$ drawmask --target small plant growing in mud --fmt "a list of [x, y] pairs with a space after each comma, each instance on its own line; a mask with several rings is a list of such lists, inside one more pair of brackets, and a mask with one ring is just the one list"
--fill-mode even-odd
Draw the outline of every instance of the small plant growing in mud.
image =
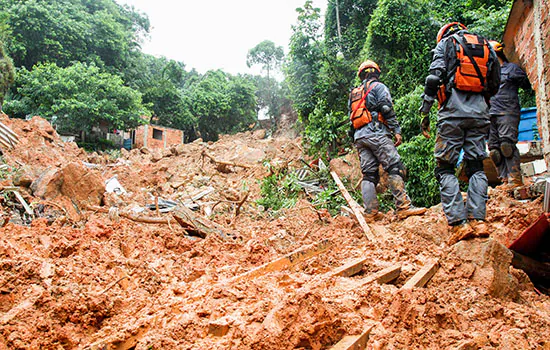
[[282, 208], [289, 208], [293, 207], [298, 199], [301, 188], [296, 182], [297, 178], [294, 173], [289, 173], [288, 168], [284, 168], [275, 172], [261, 180], [260, 192], [261, 197], [256, 203], [268, 210], [277, 211]]
[[[265, 165], [271, 173], [261, 181], [261, 198], [256, 202], [267, 210], [274, 212], [284, 208], [293, 208], [300, 196], [307, 198], [316, 209], [327, 209], [331, 215], [336, 215], [340, 212], [342, 205], [347, 205], [346, 201], [333, 180], [330, 174], [330, 170], [327, 168], [315, 171], [310, 170], [307, 176], [299, 178], [299, 172], [289, 168], [286, 166], [277, 169], [268, 163]], [[361, 196], [360, 191], [350, 191], [355, 200], [361, 203]], [[351, 188], [350, 184], [346, 184], [346, 187]], [[347, 182], [345, 178], [343, 182]]]

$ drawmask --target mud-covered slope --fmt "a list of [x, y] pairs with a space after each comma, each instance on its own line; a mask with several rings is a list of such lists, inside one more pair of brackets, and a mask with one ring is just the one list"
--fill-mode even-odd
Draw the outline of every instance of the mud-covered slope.
[[[511, 254], [505, 247], [541, 214], [541, 200], [521, 203], [497, 189], [491, 192], [487, 210], [491, 237], [460, 242], [450, 248], [446, 243], [449, 236], [442, 210], [434, 206], [423, 216], [399, 221], [390, 213], [370, 226], [376, 239], [370, 241], [353, 218], [314, 209], [305, 198], [274, 217], [253, 202], [259, 198], [259, 181], [270, 173], [263, 163], [293, 168], [303, 167], [300, 139], [261, 139], [261, 133], [247, 133], [222, 137], [218, 143], [180, 145], [164, 151], [135, 150], [123, 153], [119, 159], [85, 154], [74, 145], [60, 143], [55, 132], [44, 131], [43, 120], [24, 121], [4, 120], [25, 141], [3, 156], [13, 170], [5, 175], [3, 186], [11, 186], [23, 167], [29, 180], [17, 185], [36, 213], [28, 225], [15, 219], [22, 209], [10, 200], [2, 202], [7, 223], [0, 230], [0, 349], [328, 349], [346, 335], [356, 335], [372, 327], [367, 349], [434, 348], [476, 349], [481, 348], [549, 348], [550, 331], [550, 298], [537, 293], [525, 273], [510, 266]], [[205, 239], [193, 237], [170, 214], [154, 210], [161, 199], [190, 204], [200, 194], [195, 215], [217, 226]], [[402, 288], [415, 273], [434, 262], [439, 269], [424, 288]], [[332, 275], [336, 268], [363, 258], [362, 270], [351, 278]], [[369, 277], [392, 266], [400, 268], [397, 279], [380, 284]], [[126, 193], [103, 193], [105, 181], [116, 176]], [[161, 224], [149, 224], [124, 217], [123, 213], [131, 213], [133, 218], [143, 217], [163, 219]], [[99, 204], [88, 195], [102, 192]], [[54, 139], [51, 143], [42, 132]], [[278, 263], [260, 267], [280, 259]]]

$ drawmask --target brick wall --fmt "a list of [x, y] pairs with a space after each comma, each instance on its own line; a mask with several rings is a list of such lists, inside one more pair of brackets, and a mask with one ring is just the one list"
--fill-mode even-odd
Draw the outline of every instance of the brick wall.
[[184, 135], [182, 130], [175, 129], [152, 125], [142, 125], [135, 130], [135, 142], [133, 146], [135, 148], [147, 147], [151, 149], [164, 148], [168, 148], [172, 145], [177, 144], [181, 144]]
[[537, 95], [537, 115], [539, 130], [543, 144], [543, 151], [547, 165], [550, 166], [550, 21], [549, 17], [550, 11], [550, 0], [515, 0], [508, 19], [503, 40], [506, 46], [505, 52], [510, 61], [517, 63], [527, 72], [531, 84]]

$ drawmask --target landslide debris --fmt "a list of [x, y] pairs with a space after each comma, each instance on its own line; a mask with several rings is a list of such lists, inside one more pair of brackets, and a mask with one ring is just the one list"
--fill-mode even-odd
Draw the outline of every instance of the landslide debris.
[[[304, 197], [292, 209], [283, 209], [274, 215], [254, 203], [259, 198], [260, 182], [274, 167], [303, 168], [300, 139], [262, 138], [266, 134], [249, 132], [223, 137], [216, 143], [197, 142], [172, 147], [163, 151], [140, 149], [122, 151], [119, 158], [85, 152], [72, 143], [64, 143], [44, 119], [36, 117], [28, 121], [4, 118], [0, 120], [20, 136], [20, 145], [4, 152], [3, 188], [15, 187], [33, 209], [32, 217], [7, 193], [2, 203], [4, 225], [0, 230], [0, 349], [328, 349], [346, 335], [360, 334], [372, 326], [368, 349], [421, 348], [511, 348], [550, 348], [550, 298], [537, 292], [525, 273], [510, 266], [511, 256], [506, 246], [541, 214], [541, 201], [518, 202], [497, 188], [491, 191], [487, 209], [491, 238], [462, 241], [451, 247], [446, 245], [449, 235], [441, 207], [430, 208], [425, 216], [398, 221], [391, 212], [369, 225], [378, 239], [370, 242], [354, 219], [345, 215], [331, 216], [328, 211], [316, 209]], [[401, 289], [408, 279], [435, 258], [440, 268], [424, 288]], [[369, 275], [394, 265], [402, 267], [398, 278], [388, 283], [369, 282]], [[356, 259], [365, 259], [360, 274], [349, 277], [332, 276], [332, 271]], [[190, 235], [190, 223], [208, 230], [205, 238]], [[283, 261], [288, 267], [279, 269], [273, 263], [254, 275], [249, 272], [273, 261]], [[172, 210], [175, 204], [190, 209], [177, 219]], [[115, 183], [114, 190], [106, 193], [106, 185]], [[347, 176], [344, 161], [340, 174]]]

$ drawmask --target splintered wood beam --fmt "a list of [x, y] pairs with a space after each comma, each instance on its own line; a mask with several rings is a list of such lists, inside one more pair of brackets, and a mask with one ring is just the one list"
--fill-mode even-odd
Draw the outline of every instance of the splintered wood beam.
[[280, 271], [284, 269], [289, 268], [299, 263], [317, 255], [327, 250], [332, 244], [329, 240], [324, 240], [317, 243], [302, 248], [288, 254], [276, 260], [267, 263], [242, 274], [235, 277], [229, 280], [231, 282], [237, 282], [244, 279], [251, 280], [255, 278], [271, 272]]
[[333, 171], [330, 172], [340, 191], [348, 203], [355, 216], [364, 232], [367, 238], [371, 241], [375, 241], [375, 236], [366, 222], [363, 213], [363, 209], [352, 197], [347, 190], [337, 174]]
[[367, 260], [367, 258], [360, 258], [355, 260], [354, 260], [349, 263], [338, 268], [331, 272], [331, 276], [351, 277], [352, 276], [360, 272], [362, 269], [364, 265]]
[[430, 279], [434, 276], [437, 271], [439, 267], [439, 260], [433, 260], [429, 262], [420, 270], [403, 285], [401, 289], [405, 289], [420, 288], [425, 286]]
[[370, 326], [366, 331], [359, 335], [349, 336], [345, 336], [336, 344], [329, 350], [362, 350], [366, 349], [369, 338], [370, 333], [373, 327], [374, 326]]
[[361, 281], [360, 284], [362, 286], [371, 283], [375, 281], [381, 284], [388, 283], [398, 278], [400, 274], [401, 270], [401, 265], [399, 264], [397, 265], [391, 266], [375, 273], [370, 275]]

